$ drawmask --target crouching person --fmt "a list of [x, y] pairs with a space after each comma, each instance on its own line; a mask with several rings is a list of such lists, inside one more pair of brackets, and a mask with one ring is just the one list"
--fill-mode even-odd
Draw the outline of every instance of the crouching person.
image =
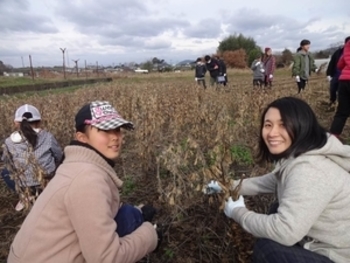
[[26, 205], [28, 209], [35, 200], [35, 199], [43, 190], [48, 182], [53, 176], [58, 164], [61, 162], [63, 153], [62, 150], [54, 136], [49, 132], [42, 128], [42, 118], [38, 109], [32, 105], [26, 104], [21, 106], [16, 110], [15, 115], [14, 122], [16, 130], [6, 139], [3, 146], [4, 150], [1, 160], [4, 162], [6, 168], [1, 171], [2, 178], [9, 188], [19, 194], [19, 201], [14, 209], [21, 211]]
[[[253, 262], [260, 263], [350, 263], [350, 174], [350, 146], [344, 145], [334, 136], [329, 134], [320, 125], [313, 111], [307, 103], [296, 98], [287, 97], [278, 99], [270, 104], [262, 114], [259, 144], [261, 160], [275, 162], [275, 169], [271, 173], [257, 177], [244, 179], [239, 193], [240, 197], [236, 202], [230, 198], [225, 205], [225, 214], [240, 224], [246, 231], [259, 238], [253, 250]], [[251, 196], [259, 194], [275, 194], [279, 204], [270, 215], [256, 213], [246, 208], [243, 195]], [[206, 189], [207, 193], [222, 191], [220, 185], [213, 180]], [[240, 182], [234, 181], [232, 186], [235, 187]]]
[[82, 107], [75, 117], [76, 133], [76, 139], [64, 149], [65, 159], [58, 168], [55, 176], [48, 185], [45, 191], [40, 195], [16, 236], [11, 246], [7, 263], [34, 262], [39, 263], [50, 262], [81, 263], [85, 262], [98, 263], [127, 263], [136, 262], [157, 248], [159, 238], [155, 227], [148, 221], [138, 222], [139, 226], [132, 232], [122, 237], [119, 236], [117, 231], [118, 227], [115, 218], [120, 207], [120, 200], [119, 189], [123, 184], [113, 169], [115, 160], [120, 154], [122, 143], [122, 129], [133, 130], [133, 124], [123, 119], [109, 102], [96, 101]]

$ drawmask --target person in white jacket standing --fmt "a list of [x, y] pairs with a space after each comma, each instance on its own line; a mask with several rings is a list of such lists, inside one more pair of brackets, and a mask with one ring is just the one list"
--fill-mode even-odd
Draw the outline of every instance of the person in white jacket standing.
[[[248, 232], [258, 238], [253, 250], [253, 262], [266, 263], [314, 263], [350, 263], [350, 146], [344, 145], [334, 136], [329, 134], [319, 124], [313, 111], [307, 103], [299, 99], [291, 97], [278, 99], [270, 104], [262, 114], [259, 144], [261, 159], [275, 163], [275, 169], [270, 173], [259, 177], [244, 179], [240, 191], [240, 198], [236, 201], [229, 198], [225, 204], [224, 214], [236, 221]], [[256, 213], [247, 209], [244, 202], [244, 195], [257, 195], [260, 194], [275, 194], [278, 201], [277, 210], [268, 215]], [[210, 194], [222, 191], [217, 181], [211, 181], [205, 189], [205, 193]], [[237, 185], [239, 181], [232, 181], [232, 188]]]

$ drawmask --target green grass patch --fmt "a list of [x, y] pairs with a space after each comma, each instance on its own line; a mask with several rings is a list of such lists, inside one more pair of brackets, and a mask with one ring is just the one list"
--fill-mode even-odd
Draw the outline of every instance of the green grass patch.
[[246, 165], [248, 166], [253, 164], [253, 158], [250, 149], [244, 146], [239, 145], [235, 145], [230, 148], [231, 155], [234, 160], [235, 161], [236, 161], [238, 165]]

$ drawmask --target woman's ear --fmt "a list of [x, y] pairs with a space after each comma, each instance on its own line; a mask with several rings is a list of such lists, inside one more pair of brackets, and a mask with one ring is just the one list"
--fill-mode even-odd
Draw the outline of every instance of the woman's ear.
[[88, 141], [88, 137], [85, 133], [79, 132], [78, 131], [75, 135], [76, 140], [83, 143], [87, 143]]

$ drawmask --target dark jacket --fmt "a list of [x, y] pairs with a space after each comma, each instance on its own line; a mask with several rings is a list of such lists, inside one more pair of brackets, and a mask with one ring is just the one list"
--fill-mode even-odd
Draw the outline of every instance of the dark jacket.
[[195, 77], [198, 78], [204, 78], [205, 76], [205, 74], [207, 70], [206, 65], [203, 63], [197, 63], [195, 69]]
[[227, 70], [225, 62], [221, 59], [218, 60], [219, 66], [219, 75], [222, 76], [227, 73]]
[[209, 63], [208, 61], [206, 64], [207, 69], [210, 73], [210, 76], [213, 78], [217, 78], [218, 75], [219, 77], [219, 62], [215, 59], [212, 58]]
[[326, 72], [327, 76], [338, 79], [340, 75], [341, 72], [340, 71], [337, 67], [337, 64], [339, 60], [343, 53], [344, 48], [339, 48], [339, 49], [335, 51], [331, 57], [330, 61], [328, 65], [327, 71]]

